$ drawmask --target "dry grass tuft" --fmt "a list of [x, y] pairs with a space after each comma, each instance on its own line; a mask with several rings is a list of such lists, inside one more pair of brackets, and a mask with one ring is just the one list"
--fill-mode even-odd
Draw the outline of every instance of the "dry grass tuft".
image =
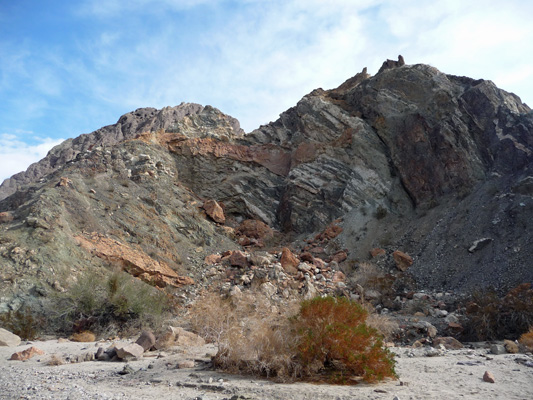
[[57, 366], [65, 364], [65, 362], [62, 357], [56, 354], [52, 354], [50, 358], [47, 363], [48, 366]]
[[84, 331], [82, 332], [73, 334], [70, 339], [75, 342], [95, 342], [96, 340], [96, 335], [93, 333], [89, 331]]

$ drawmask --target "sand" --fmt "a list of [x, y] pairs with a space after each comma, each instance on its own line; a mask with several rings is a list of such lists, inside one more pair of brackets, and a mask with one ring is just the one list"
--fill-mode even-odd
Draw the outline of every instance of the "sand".
[[[217, 350], [211, 345], [195, 348], [182, 348], [176, 347], [160, 352], [147, 352], [142, 359], [128, 362], [110, 362], [92, 361], [51, 366], [47, 362], [55, 355], [64, 359], [72, 359], [89, 352], [95, 352], [99, 346], [109, 347], [112, 342], [82, 343], [49, 340], [26, 343], [16, 347], [0, 347], [0, 399], [9, 399], [198, 399], [207, 400], [220, 399], [329, 399], [333, 400], [376, 399], [482, 399], [533, 400], [533, 356], [524, 354], [493, 355], [485, 348], [437, 351], [428, 351], [435, 356], [427, 357], [428, 349], [392, 348], [396, 354], [398, 379], [371, 385], [341, 386], [311, 384], [307, 383], [281, 384], [249, 377], [224, 374], [207, 368], [210, 355]], [[34, 346], [46, 352], [27, 361], [10, 361], [10, 355], [22, 350]], [[495, 383], [483, 382], [484, 371], [489, 371], [495, 376]], [[194, 360], [195, 368], [178, 368], [178, 364]], [[133, 372], [123, 375], [119, 374], [127, 365]]]

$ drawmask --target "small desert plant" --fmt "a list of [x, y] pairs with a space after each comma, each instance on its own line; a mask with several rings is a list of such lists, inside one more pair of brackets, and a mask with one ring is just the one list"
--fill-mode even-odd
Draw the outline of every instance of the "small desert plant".
[[524, 283], [509, 291], [505, 296], [501, 297], [493, 290], [479, 291], [473, 293], [466, 305], [467, 320], [465, 324], [465, 335], [468, 340], [500, 340], [504, 338], [509, 338], [516, 339], [523, 333], [527, 332], [529, 327], [533, 325], [533, 289], [531, 283]]
[[321, 375], [330, 383], [356, 383], [351, 379], [360, 378], [367, 382], [373, 382], [396, 376], [394, 369], [395, 362], [391, 353], [383, 347], [382, 339], [375, 329], [370, 327], [365, 323], [368, 313], [360, 304], [343, 297], [336, 298], [330, 297], [319, 297], [302, 303], [301, 309], [293, 321], [300, 338], [297, 356], [304, 367], [304, 374], [310, 377]]
[[106, 276], [102, 276], [89, 272], [82, 275], [70, 290], [55, 296], [49, 305], [51, 319], [55, 322], [58, 331], [64, 333], [81, 332], [89, 329], [97, 333], [102, 333], [110, 329], [122, 331], [144, 325], [154, 325], [164, 312], [169, 310], [169, 303], [165, 293], [121, 271], [116, 271]]
[[519, 343], [525, 347], [530, 351], [533, 351], [533, 326], [529, 327], [529, 331], [521, 335], [519, 339]]

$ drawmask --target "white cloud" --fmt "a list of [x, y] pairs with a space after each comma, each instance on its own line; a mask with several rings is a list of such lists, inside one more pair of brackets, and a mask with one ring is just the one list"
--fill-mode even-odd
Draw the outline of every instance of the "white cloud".
[[19, 172], [26, 170], [29, 165], [40, 160], [45, 157], [49, 150], [60, 143], [65, 139], [40, 138], [33, 136], [34, 144], [29, 144], [21, 140], [20, 137], [31, 132], [19, 131], [17, 135], [5, 133], [0, 134], [0, 184], [4, 180]]

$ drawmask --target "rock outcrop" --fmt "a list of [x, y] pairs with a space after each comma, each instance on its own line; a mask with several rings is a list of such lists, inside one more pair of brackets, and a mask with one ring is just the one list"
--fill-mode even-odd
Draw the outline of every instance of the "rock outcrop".
[[[396, 266], [422, 287], [461, 289], [492, 285], [504, 289], [533, 278], [530, 261], [533, 257], [533, 112], [515, 95], [498, 89], [492, 82], [448, 75], [426, 64], [407, 65], [400, 55], [398, 61], [387, 61], [374, 77], [365, 69], [333, 90], [314, 89], [275, 121], [244, 135], [237, 121], [212, 107], [188, 104], [162, 109], [139, 109], [120, 118], [118, 123], [68, 141], [54, 148], [43, 160], [4, 182], [0, 188], [0, 249], [2, 281], [18, 283], [9, 287], [6, 292], [53, 284], [51, 269], [117, 265], [152, 284], [178, 286], [202, 276], [203, 260], [211, 254], [253, 247], [285, 246], [301, 250], [302, 270], [295, 264], [292, 272], [306, 276], [306, 268], [353, 263], [371, 258], [390, 270]], [[235, 256], [233, 262], [247, 269], [251, 260]], [[35, 279], [23, 285], [29, 275]]]

